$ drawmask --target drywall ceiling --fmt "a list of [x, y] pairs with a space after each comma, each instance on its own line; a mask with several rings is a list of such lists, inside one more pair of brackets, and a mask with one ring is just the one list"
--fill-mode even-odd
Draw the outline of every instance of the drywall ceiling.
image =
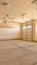
[[34, 0], [0, 0], [0, 2], [8, 2], [8, 6], [4, 6], [0, 4], [0, 20], [2, 20], [5, 15], [6, 17], [6, 14], [9, 14], [12, 20], [14, 17], [14, 21], [20, 22], [18, 21], [22, 22], [22, 18], [21, 15], [25, 13], [27, 14], [25, 16], [24, 14], [24, 19], [27, 20], [33, 19], [37, 19], [37, 12], [35, 3], [33, 4], [30, 3]]

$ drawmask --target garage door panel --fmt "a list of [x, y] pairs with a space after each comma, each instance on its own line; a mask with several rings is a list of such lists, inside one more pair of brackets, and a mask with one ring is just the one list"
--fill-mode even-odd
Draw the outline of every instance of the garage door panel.
[[20, 29], [16, 28], [0, 28], [0, 39], [14, 39], [18, 38], [18, 34], [20, 34]]

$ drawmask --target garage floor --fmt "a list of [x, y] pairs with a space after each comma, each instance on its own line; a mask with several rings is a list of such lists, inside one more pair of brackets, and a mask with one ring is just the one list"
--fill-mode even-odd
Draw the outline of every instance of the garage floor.
[[28, 42], [20, 40], [9, 40], [11, 41], [7, 40], [9, 41], [0, 41], [0, 65], [37, 65], [37, 41], [36, 43], [32, 42]]

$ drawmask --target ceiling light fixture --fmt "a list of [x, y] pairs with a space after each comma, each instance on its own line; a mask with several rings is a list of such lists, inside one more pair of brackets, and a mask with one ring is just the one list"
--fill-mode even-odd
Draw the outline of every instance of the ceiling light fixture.
[[[7, 21], [8, 21], [8, 23], [11, 23], [15, 21], [12, 19], [11, 18], [10, 15], [8, 14], [5, 17], [3, 17], [3, 23], [5, 23], [6, 25]], [[14, 18], [14, 17], [13, 17]]]
[[5, 2], [0, 2], [0, 5], [7, 6], [9, 4]]
[[31, 2], [32, 4], [36, 2], [37, 0], [34, 0]]
[[37, 9], [37, 0], [33, 0], [31, 3], [31, 4], [35, 4], [36, 6], [36, 11]]
[[24, 15], [26, 15], [26, 13], [23, 13], [21, 16], [23, 21], [26, 21], [24, 19]]

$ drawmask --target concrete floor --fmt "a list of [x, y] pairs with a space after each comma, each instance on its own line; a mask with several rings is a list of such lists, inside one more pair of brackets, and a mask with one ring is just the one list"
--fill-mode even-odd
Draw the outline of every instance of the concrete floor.
[[29, 42], [24, 41], [20, 40], [12, 40], [8, 41], [0, 41], [0, 65], [37, 65], [37, 43]]

